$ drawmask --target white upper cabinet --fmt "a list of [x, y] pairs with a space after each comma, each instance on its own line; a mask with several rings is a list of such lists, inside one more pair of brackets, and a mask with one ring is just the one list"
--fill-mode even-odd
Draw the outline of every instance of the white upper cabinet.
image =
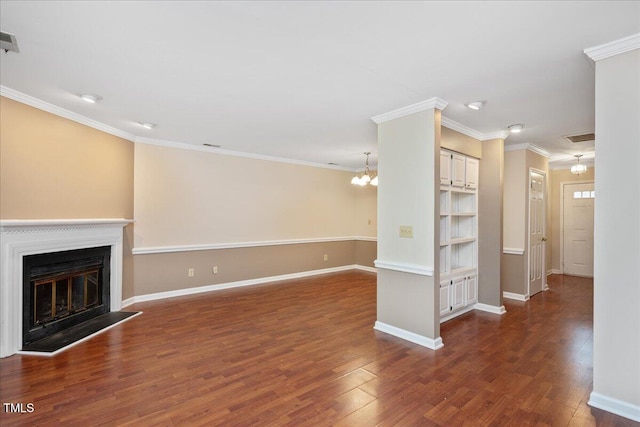
[[459, 187], [464, 188], [466, 184], [465, 178], [466, 160], [465, 162], [466, 156], [454, 153], [453, 152], [451, 165], [452, 171], [451, 170], [452, 181], [452, 185], [455, 187]]
[[467, 157], [465, 161], [465, 188], [470, 189], [477, 189], [478, 180], [479, 160], [474, 158]]
[[440, 151], [440, 184], [448, 186], [451, 185], [451, 153], [444, 151]]

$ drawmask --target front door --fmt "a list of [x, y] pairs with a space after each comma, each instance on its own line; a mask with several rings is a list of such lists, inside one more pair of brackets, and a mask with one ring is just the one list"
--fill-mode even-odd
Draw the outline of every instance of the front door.
[[545, 174], [531, 170], [529, 180], [529, 243], [528, 247], [529, 253], [529, 260], [528, 264], [529, 276], [529, 295], [531, 296], [536, 294], [542, 290], [545, 282], [545, 245], [546, 237], [544, 236], [545, 228], [545, 219], [546, 211], [545, 207], [546, 199], [546, 191]]
[[594, 215], [594, 183], [564, 184], [563, 213], [563, 274], [589, 277], [593, 277], [593, 247]]

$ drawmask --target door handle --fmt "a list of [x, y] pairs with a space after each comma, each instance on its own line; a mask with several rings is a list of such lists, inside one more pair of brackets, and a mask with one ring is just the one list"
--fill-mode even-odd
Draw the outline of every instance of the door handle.
[[547, 240], [547, 238], [545, 237], [541, 237], [541, 241], [544, 242], [548, 241]]

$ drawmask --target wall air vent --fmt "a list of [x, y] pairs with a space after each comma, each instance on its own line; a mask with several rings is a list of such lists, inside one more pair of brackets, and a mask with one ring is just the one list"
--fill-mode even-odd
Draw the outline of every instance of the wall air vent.
[[594, 141], [595, 139], [595, 134], [593, 133], [585, 133], [587, 134], [582, 134], [565, 136], [564, 138], [568, 140], [569, 142], [574, 143], [590, 141]]
[[0, 32], [0, 48], [6, 52], [11, 51], [18, 53], [19, 51], [15, 35], [8, 33]]

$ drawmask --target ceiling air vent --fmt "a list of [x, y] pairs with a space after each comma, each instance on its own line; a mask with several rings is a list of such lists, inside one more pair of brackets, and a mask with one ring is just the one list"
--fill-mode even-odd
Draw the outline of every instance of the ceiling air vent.
[[19, 51], [15, 35], [8, 33], [0, 32], [0, 48], [6, 52], [11, 51], [18, 53]]
[[583, 134], [566, 136], [565, 137], [569, 142], [574, 143], [590, 141], [594, 141], [595, 139], [595, 134], [593, 133], [585, 133], [587, 134]]

